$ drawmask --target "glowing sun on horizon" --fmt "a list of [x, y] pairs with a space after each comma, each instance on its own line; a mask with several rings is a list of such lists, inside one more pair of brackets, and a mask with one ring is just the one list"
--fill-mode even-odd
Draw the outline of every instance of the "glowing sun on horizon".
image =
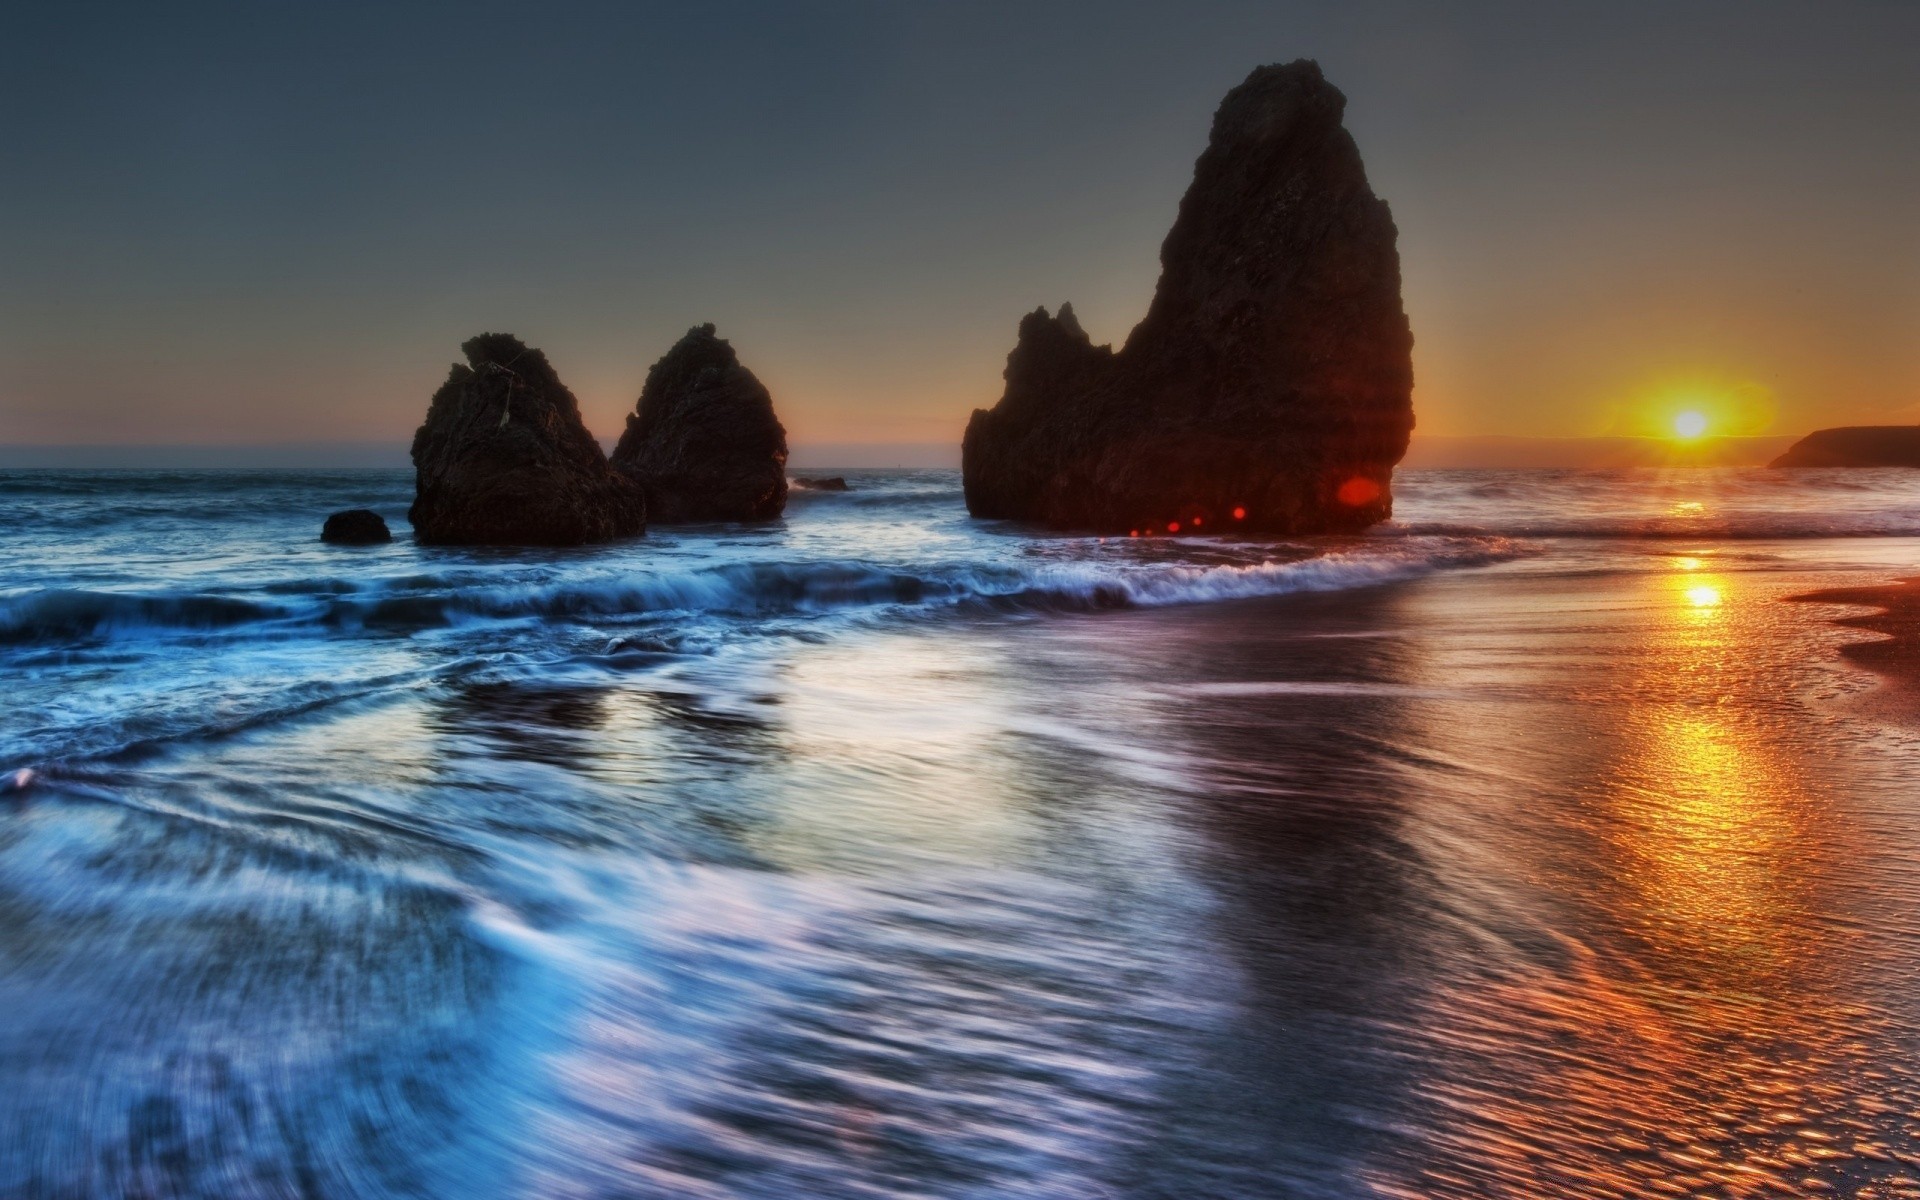
[[1707, 431], [1708, 423], [1706, 415], [1698, 410], [1685, 410], [1676, 415], [1673, 421], [1673, 429], [1676, 436], [1684, 440], [1691, 440], [1701, 436]]

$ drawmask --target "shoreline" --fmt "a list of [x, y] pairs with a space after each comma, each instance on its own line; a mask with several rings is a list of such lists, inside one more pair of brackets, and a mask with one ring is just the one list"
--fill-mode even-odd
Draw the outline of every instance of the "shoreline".
[[1848, 643], [1839, 648], [1843, 657], [1880, 677], [1882, 686], [1870, 704], [1887, 716], [1908, 725], [1920, 725], [1920, 577], [1909, 577], [1885, 584], [1822, 590], [1787, 597], [1794, 602], [1869, 606], [1873, 612], [1829, 618], [1829, 624], [1884, 635], [1880, 639]]

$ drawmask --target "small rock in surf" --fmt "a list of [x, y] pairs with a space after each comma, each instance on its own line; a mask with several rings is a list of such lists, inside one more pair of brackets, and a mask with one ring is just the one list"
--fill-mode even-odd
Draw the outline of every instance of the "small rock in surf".
[[349, 545], [368, 545], [392, 542], [390, 529], [379, 513], [366, 509], [351, 509], [333, 513], [325, 521], [321, 535], [322, 542]]

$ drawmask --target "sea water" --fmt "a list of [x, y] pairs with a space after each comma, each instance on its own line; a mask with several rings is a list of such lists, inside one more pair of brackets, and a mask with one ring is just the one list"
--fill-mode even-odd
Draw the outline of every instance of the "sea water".
[[[1834, 655], [1848, 637], [1794, 591], [1892, 577], [1920, 562], [1920, 472], [1402, 472], [1395, 521], [1359, 538], [1078, 538], [967, 518], [952, 471], [849, 472], [850, 492], [796, 491], [781, 522], [660, 529], [616, 545], [560, 551], [418, 548], [407, 534], [408, 475], [389, 472], [4, 472], [0, 493], [0, 1194], [31, 1196], [858, 1197], [1782, 1194], [1822, 1187], [1920, 1195], [1920, 748], [1854, 703], [1875, 685]], [[396, 542], [358, 549], [317, 542], [326, 513], [360, 505], [385, 514]]]

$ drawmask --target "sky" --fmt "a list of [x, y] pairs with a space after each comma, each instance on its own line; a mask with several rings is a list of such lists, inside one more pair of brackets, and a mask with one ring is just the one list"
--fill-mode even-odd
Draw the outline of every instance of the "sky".
[[1347, 122], [1398, 225], [1421, 435], [1581, 436], [1657, 433], [1678, 406], [1708, 410], [1718, 434], [1791, 434], [1826, 425], [1920, 420], [1920, 2], [1500, 4], [817, 3], [8, 5], [1, 13], [10, 69], [0, 77], [0, 445], [404, 443], [466, 336], [504, 330], [545, 349], [599, 436], [616, 436], [651, 363], [690, 325], [712, 320], [769, 388], [796, 446], [956, 443], [970, 409], [993, 404], [1020, 314], [1069, 300], [1096, 341], [1122, 342], [1150, 300], [1163, 239], [1221, 96], [1258, 64], [1311, 56], [1349, 97]]

